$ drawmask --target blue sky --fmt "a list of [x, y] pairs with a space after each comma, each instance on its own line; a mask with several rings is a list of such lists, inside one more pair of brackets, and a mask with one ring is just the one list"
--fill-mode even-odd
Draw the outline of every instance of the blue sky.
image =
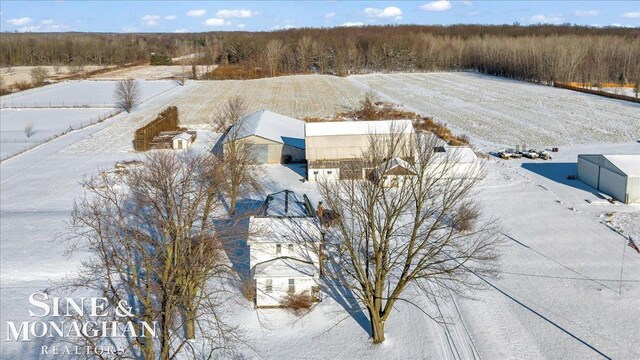
[[461, 23], [484, 24], [511, 24], [517, 22], [524, 25], [540, 23], [556, 24], [565, 23], [595, 26], [621, 26], [640, 27], [640, 1], [391, 1], [56, 1], [15, 1], [1, 0], [0, 5], [0, 31], [39, 32], [74, 31], [91, 32], [193, 32], [243, 30], [248, 31], [266, 31], [298, 27], [324, 27], [393, 24], [454, 24]]

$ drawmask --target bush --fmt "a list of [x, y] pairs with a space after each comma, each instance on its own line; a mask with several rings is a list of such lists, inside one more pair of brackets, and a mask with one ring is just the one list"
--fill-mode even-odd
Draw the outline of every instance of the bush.
[[36, 86], [42, 86], [47, 78], [48, 76], [48, 71], [45, 67], [38, 66], [32, 69], [31, 69], [30, 73], [32, 80], [33, 84]]
[[172, 64], [172, 60], [168, 55], [160, 54], [152, 54], [150, 58], [150, 65], [170, 65]]
[[242, 280], [240, 285], [240, 289], [244, 297], [248, 300], [253, 303], [255, 301], [256, 297], [256, 288], [255, 281], [250, 278], [246, 278]]
[[281, 302], [281, 306], [286, 309], [291, 311], [297, 315], [301, 315], [305, 310], [309, 310], [313, 304], [313, 298], [306, 292], [301, 293], [291, 293], [287, 294]]

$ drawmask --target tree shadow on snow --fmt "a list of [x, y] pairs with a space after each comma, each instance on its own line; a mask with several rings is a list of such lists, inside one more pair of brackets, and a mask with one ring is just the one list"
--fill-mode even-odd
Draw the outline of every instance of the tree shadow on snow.
[[321, 290], [339, 304], [360, 326], [370, 337], [373, 336], [370, 325], [370, 321], [363, 311], [359, 303], [350, 289], [342, 284], [338, 281], [330, 276], [325, 276], [322, 283]]
[[236, 206], [236, 214], [230, 219], [224, 219], [214, 220], [214, 225], [217, 231], [224, 234], [229, 234], [227, 239], [223, 241], [225, 253], [231, 262], [234, 270], [244, 278], [248, 278], [250, 273], [250, 258], [249, 247], [247, 243], [250, 216], [259, 209], [264, 201], [252, 199], [240, 199]]
[[577, 179], [571, 180], [567, 178], [570, 175], [577, 175], [577, 163], [559, 163], [549, 162], [547, 163], [524, 163], [520, 166], [525, 169], [558, 183], [585, 191], [599, 197], [599, 191]]

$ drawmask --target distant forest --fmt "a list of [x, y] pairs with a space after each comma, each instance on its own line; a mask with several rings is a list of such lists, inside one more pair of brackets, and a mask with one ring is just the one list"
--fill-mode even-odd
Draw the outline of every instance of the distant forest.
[[232, 66], [248, 71], [260, 70], [271, 76], [312, 72], [340, 75], [375, 72], [444, 71], [474, 70], [485, 73], [534, 82], [582, 82], [596, 84], [640, 81], [640, 28], [604, 28], [542, 25], [536, 26], [505, 25], [501, 26], [457, 25], [453, 26], [377, 26], [318, 29], [308, 28], [269, 32], [222, 32], [179, 34], [33, 33], [1, 33], [0, 38], [0, 65], [5, 66], [34, 65], [120, 65], [136, 63], [148, 63], [152, 53], [175, 57], [195, 53], [204, 54], [197, 61], [201, 64], [215, 64]]

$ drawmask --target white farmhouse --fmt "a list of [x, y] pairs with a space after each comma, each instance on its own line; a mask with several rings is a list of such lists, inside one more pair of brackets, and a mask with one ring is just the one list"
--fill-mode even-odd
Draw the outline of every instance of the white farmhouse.
[[307, 293], [318, 299], [319, 295], [318, 281], [320, 273], [319, 254], [322, 236], [321, 229], [312, 207], [305, 195], [301, 201], [292, 191], [285, 190], [279, 193], [269, 195], [258, 214], [250, 218], [248, 243], [249, 247], [251, 275], [256, 285], [256, 307], [275, 307], [280, 306], [282, 300], [288, 293]]

